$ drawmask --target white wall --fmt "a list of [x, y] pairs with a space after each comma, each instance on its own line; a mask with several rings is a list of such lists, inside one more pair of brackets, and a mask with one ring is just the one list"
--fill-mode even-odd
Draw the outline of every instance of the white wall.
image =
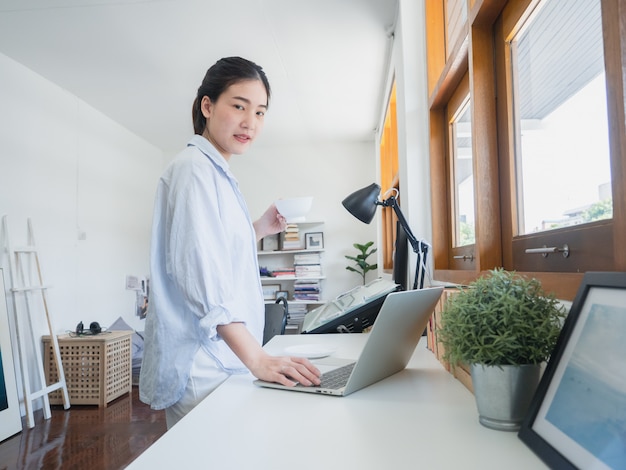
[[[98, 321], [104, 328], [121, 316], [135, 329], [144, 330], [143, 322], [135, 314], [135, 294], [125, 289], [125, 274], [148, 275], [149, 235], [155, 186], [164, 164], [161, 150], [135, 136], [85, 103], [0, 53], [0, 187], [0, 216], [8, 215], [11, 243], [18, 246], [26, 244], [26, 219], [32, 219], [44, 280], [51, 288], [48, 292], [49, 309], [58, 333], [74, 329], [81, 319], [87, 327], [91, 321]], [[7, 257], [3, 252], [2, 260], [8, 300], [10, 281]], [[35, 322], [36, 335], [47, 333], [43, 314], [36, 312], [41, 320]], [[87, 239], [79, 240], [79, 232], [83, 232]], [[31, 356], [31, 369], [36, 366]]]
[[[325, 249], [323, 257], [324, 271], [327, 277], [323, 285], [325, 299], [330, 299], [362, 283], [358, 274], [346, 271], [345, 266], [350, 263], [344, 256], [358, 254], [352, 244], [376, 241], [376, 224], [363, 224], [345, 210], [340, 202], [350, 193], [375, 181], [375, 143], [371, 142], [355, 143], [309, 143], [271, 147], [254, 147], [245, 155], [233, 156], [230, 161], [232, 170], [238, 179], [253, 219], [258, 218], [275, 199], [302, 196], [314, 196], [312, 210], [307, 217], [307, 221], [323, 221]], [[368, 273], [368, 280], [374, 279], [378, 274]]]

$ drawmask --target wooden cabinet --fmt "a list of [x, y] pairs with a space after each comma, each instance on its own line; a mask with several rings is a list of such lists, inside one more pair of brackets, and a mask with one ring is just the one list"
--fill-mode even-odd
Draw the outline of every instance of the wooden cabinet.
[[[132, 391], [132, 331], [110, 331], [95, 335], [75, 336], [67, 334], [57, 336], [62, 363], [71, 405], [98, 405], [104, 408], [114, 399]], [[47, 383], [56, 383], [59, 379], [58, 372], [52, 351], [51, 338], [48, 334], [42, 338], [44, 349], [44, 366]], [[61, 390], [50, 393], [50, 405], [63, 404]]]

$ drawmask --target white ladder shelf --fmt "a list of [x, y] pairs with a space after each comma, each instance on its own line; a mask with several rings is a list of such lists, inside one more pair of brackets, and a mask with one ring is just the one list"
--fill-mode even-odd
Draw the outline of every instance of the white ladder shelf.
[[[48, 288], [43, 282], [38, 252], [35, 242], [31, 219], [27, 219], [27, 246], [11, 248], [8, 224], [8, 217], [4, 215], [2, 221], [2, 236], [5, 249], [8, 255], [11, 281], [16, 333], [20, 361], [27, 426], [30, 428], [34, 427], [33, 402], [39, 398], [43, 399], [43, 411], [45, 420], [51, 418], [50, 404], [48, 394], [57, 390], [62, 389], [64, 409], [70, 409], [69, 396], [62, 364], [59, 346], [48, 307], [46, 292]], [[43, 307], [53, 350], [53, 354], [58, 373], [58, 381], [46, 386], [46, 380], [41, 352], [41, 340], [36, 335], [33, 326], [33, 316], [36, 310], [37, 298]], [[33, 390], [31, 384], [28, 363], [28, 338], [29, 333], [32, 348], [35, 353], [39, 383], [41, 388]]]

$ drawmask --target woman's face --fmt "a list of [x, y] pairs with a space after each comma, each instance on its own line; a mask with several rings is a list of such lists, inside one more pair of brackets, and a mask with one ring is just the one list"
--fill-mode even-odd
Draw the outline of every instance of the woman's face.
[[226, 160], [230, 159], [231, 155], [244, 153], [263, 128], [265, 114], [267, 110], [267, 94], [263, 83], [259, 80], [245, 80], [234, 84], [227, 88], [213, 104], [207, 96], [203, 97], [201, 104], [202, 112], [208, 122], [202, 135], [213, 144]]

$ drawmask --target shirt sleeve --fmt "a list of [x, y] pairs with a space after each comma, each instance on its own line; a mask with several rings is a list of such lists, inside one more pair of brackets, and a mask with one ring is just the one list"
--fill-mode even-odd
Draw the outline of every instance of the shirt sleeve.
[[167, 197], [166, 212], [166, 267], [168, 275], [181, 293], [189, 310], [198, 317], [200, 327], [210, 339], [217, 339], [217, 325], [231, 323], [235, 318], [229, 306], [235, 294], [231, 258], [225, 230], [220, 207], [219, 174], [209, 161], [199, 164], [192, 159], [185, 162], [173, 173]]

